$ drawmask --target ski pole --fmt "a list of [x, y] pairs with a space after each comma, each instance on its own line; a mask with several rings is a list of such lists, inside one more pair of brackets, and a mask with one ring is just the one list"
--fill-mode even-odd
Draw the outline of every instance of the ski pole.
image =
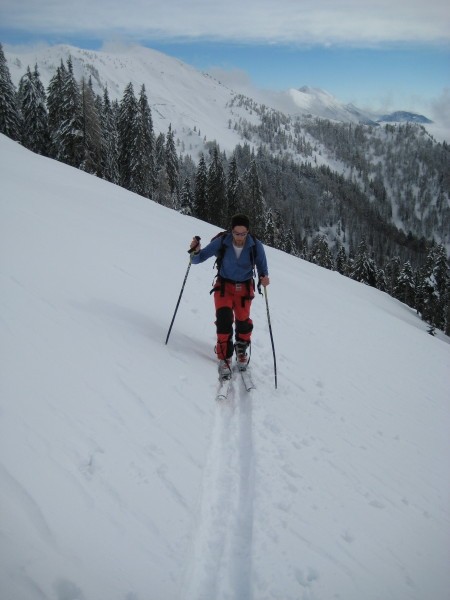
[[165, 343], [167, 345], [172, 328], [178, 309], [184, 289], [187, 279], [192, 262], [192, 254], [198, 245], [201, 239], [199, 236], [194, 236], [197, 241], [197, 245], [187, 251], [190, 254], [188, 267], [186, 272], [182, 286], [176, 306], [169, 329], [167, 335]]
[[277, 372], [276, 359], [274, 343], [271, 324], [269, 308], [267, 292], [267, 288], [265, 286], [264, 288], [264, 293], [266, 305], [269, 330], [270, 335], [273, 354], [274, 370], [275, 385], [275, 389], [277, 389]]

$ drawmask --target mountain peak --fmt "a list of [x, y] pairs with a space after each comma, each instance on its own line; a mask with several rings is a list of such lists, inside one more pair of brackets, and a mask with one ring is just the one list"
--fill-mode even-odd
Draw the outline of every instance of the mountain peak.
[[410, 122], [424, 124], [430, 124], [434, 122], [423, 115], [406, 111], [396, 111], [389, 114], [385, 114], [381, 116], [376, 120], [379, 122], [396, 122], [401, 123]]

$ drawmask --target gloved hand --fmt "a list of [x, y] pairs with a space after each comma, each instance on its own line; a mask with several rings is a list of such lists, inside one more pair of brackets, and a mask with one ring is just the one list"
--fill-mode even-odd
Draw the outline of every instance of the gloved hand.
[[190, 245], [191, 253], [196, 254], [198, 254], [199, 253], [201, 249], [200, 238], [196, 237], [194, 237], [191, 242]]

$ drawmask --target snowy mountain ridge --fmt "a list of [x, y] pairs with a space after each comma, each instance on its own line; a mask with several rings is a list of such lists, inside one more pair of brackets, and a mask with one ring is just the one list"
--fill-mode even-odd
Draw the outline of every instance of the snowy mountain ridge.
[[[180, 139], [192, 150], [201, 148], [203, 136], [208, 141], [217, 141], [226, 150], [231, 150], [242, 141], [240, 136], [229, 127], [230, 120], [237, 120], [241, 117], [256, 124], [260, 118], [244, 107], [230, 106], [236, 96], [251, 93], [246, 90], [232, 90], [211, 76], [201, 72], [181, 61], [153, 49], [135, 46], [107, 52], [87, 50], [65, 45], [57, 45], [22, 54], [5, 52], [12, 79], [16, 85], [28, 66], [38, 65], [42, 81], [46, 88], [61, 61], [66, 62], [71, 55], [76, 79], [92, 77], [95, 92], [101, 94], [107, 86], [111, 99], [121, 99], [126, 85], [131, 81], [137, 92], [144, 83], [148, 95], [156, 131], [166, 132], [170, 123]], [[255, 92], [254, 101], [288, 115], [310, 115], [347, 122], [375, 123], [378, 115], [365, 112], [351, 105], [345, 105], [324, 90], [304, 86], [299, 89], [292, 89], [285, 92]], [[420, 122], [419, 116], [411, 114], [411, 119]]]
[[191, 267], [169, 344], [163, 344], [188, 263], [187, 246], [194, 233], [208, 241], [218, 229], [56, 161], [34, 154], [0, 135], [0, 275], [1, 331], [0, 430], [0, 597], [10, 600], [326, 600], [333, 598], [349, 600], [447, 600], [449, 588], [449, 402], [450, 345], [444, 336], [432, 337], [414, 311], [385, 294], [284, 253], [266, 248], [271, 278], [268, 294], [278, 365], [278, 390], [274, 389], [272, 354], [264, 299], [255, 298], [252, 309], [254, 324], [252, 366], [258, 389], [248, 395], [236, 380], [229, 404], [215, 404], [214, 312], [209, 292], [214, 271], [211, 262]]

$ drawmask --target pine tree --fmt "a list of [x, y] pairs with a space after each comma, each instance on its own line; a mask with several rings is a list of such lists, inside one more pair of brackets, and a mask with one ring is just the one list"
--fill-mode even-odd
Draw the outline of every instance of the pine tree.
[[33, 74], [28, 66], [27, 71], [20, 81], [19, 86], [18, 99], [22, 116], [22, 141], [23, 145], [34, 152], [43, 155], [48, 155], [49, 147], [48, 115], [46, 105], [46, 99], [45, 90], [40, 80], [39, 73], [36, 65]]
[[47, 92], [48, 123], [50, 140], [51, 145], [50, 150], [50, 155], [54, 158], [56, 158], [58, 154], [58, 134], [63, 118], [63, 93], [64, 79], [66, 75], [66, 68], [62, 61], [59, 67], [58, 65], [55, 75], [50, 80]]
[[119, 163], [120, 185], [129, 190], [139, 193], [140, 185], [138, 170], [139, 170], [139, 160], [136, 140], [138, 140], [140, 132], [140, 120], [138, 103], [135, 97], [132, 83], [130, 82], [126, 87], [121, 101], [118, 122], [119, 144]]
[[191, 185], [189, 179], [185, 178], [180, 195], [180, 213], [186, 215], [193, 216], [194, 212], [194, 195], [191, 189]]
[[376, 287], [376, 266], [373, 260], [369, 255], [366, 240], [363, 238], [360, 243], [358, 250], [352, 269], [351, 277], [355, 280], [364, 283], [373, 287]]
[[201, 153], [195, 177], [195, 216], [204, 221], [207, 221], [208, 217], [207, 178], [207, 169], [205, 159], [203, 153]]
[[212, 158], [208, 169], [207, 178], [207, 185], [206, 192], [208, 200], [208, 211], [207, 218], [208, 222], [219, 226], [223, 228], [227, 227], [231, 216], [228, 212], [228, 207], [226, 189], [226, 179], [220, 155], [217, 146], [215, 146], [213, 152]]
[[331, 270], [333, 267], [333, 259], [329, 247], [327, 239], [324, 235], [318, 234], [314, 239], [312, 245], [310, 256], [310, 262], [327, 269]]
[[342, 275], [346, 275], [348, 267], [347, 263], [347, 259], [346, 252], [344, 246], [340, 246], [336, 257], [336, 271], [340, 273]]
[[60, 107], [60, 122], [58, 127], [54, 133], [54, 141], [56, 149], [56, 158], [60, 161], [75, 167], [80, 167], [83, 161], [84, 148], [83, 121], [80, 90], [74, 76], [71, 58], [70, 56], [67, 62], [67, 69], [63, 72]]
[[383, 292], [387, 292], [387, 284], [386, 279], [385, 272], [382, 268], [377, 271], [377, 289]]
[[104, 178], [113, 183], [118, 184], [120, 180], [118, 161], [119, 156], [118, 153], [119, 142], [117, 126], [118, 105], [111, 104], [107, 88], [106, 88], [103, 95], [101, 115], [102, 144], [101, 155], [102, 173]]
[[[282, 235], [284, 251], [295, 256], [299, 255], [297, 247], [295, 240], [294, 229], [293, 225], [287, 226], [289, 227], [284, 227], [282, 231]], [[331, 263], [330, 270], [332, 267], [332, 259]], [[331, 252], [330, 257], [331, 259]]]
[[448, 306], [450, 299], [450, 282], [448, 266], [448, 259], [444, 245], [440, 244], [436, 248], [434, 256], [434, 277], [436, 282], [437, 300], [435, 322], [436, 326], [443, 330], [446, 330], [446, 319], [448, 311]]
[[166, 158], [165, 154], [166, 140], [165, 134], [161, 132], [157, 137], [155, 143], [155, 163], [156, 175], [161, 168], [165, 166]]
[[227, 197], [228, 211], [231, 216], [242, 211], [241, 206], [242, 205], [243, 189], [242, 183], [240, 179], [238, 170], [236, 157], [233, 153], [229, 166], [227, 181]]
[[264, 234], [261, 240], [266, 244], [271, 247], [276, 247], [276, 234], [275, 221], [273, 213], [272, 208], [269, 207], [266, 214], [266, 220]]
[[251, 229], [254, 234], [259, 237], [263, 237], [265, 225], [265, 205], [256, 160], [252, 160], [249, 168], [244, 175], [244, 187], [245, 191], [244, 206], [244, 211], [250, 217]]
[[95, 96], [93, 91], [91, 77], [87, 84], [84, 77], [81, 82], [81, 109], [83, 133], [83, 159], [80, 168], [86, 172], [100, 176], [102, 175], [102, 134], [100, 116], [95, 101]]
[[417, 305], [418, 309], [422, 314], [422, 318], [432, 326], [446, 331], [448, 327], [447, 319], [449, 299], [449, 277], [446, 250], [442, 244], [431, 248], [428, 254], [426, 262], [421, 272]]
[[163, 165], [158, 171], [156, 185], [154, 194], [153, 199], [160, 204], [167, 207], [174, 208], [174, 197], [170, 190], [169, 179], [167, 175], [166, 167], [167, 166]]
[[406, 304], [411, 307], [415, 307], [415, 286], [414, 277], [411, 265], [409, 261], [407, 261], [400, 272], [398, 278], [394, 291], [395, 297]]
[[178, 184], [179, 167], [178, 158], [175, 147], [174, 136], [171, 125], [170, 125], [166, 136], [165, 157], [165, 164], [168, 180], [170, 192], [173, 196], [177, 192], [179, 183]]
[[11, 79], [10, 74], [4, 54], [2, 45], [0, 42], [0, 132], [16, 141], [20, 141], [21, 137], [21, 117], [18, 105], [16, 91]]
[[274, 228], [274, 247], [280, 250], [287, 252], [288, 244], [285, 233], [285, 223], [280, 210], [276, 209], [273, 210]]
[[156, 183], [155, 162], [154, 152], [155, 144], [152, 117], [144, 85], [142, 85], [138, 101], [140, 117], [140, 123], [141, 131], [139, 141], [139, 150], [141, 181], [141, 195], [151, 198]]
[[395, 289], [401, 269], [400, 258], [397, 256], [390, 260], [386, 266], [386, 278], [387, 292], [391, 295], [395, 297]]

